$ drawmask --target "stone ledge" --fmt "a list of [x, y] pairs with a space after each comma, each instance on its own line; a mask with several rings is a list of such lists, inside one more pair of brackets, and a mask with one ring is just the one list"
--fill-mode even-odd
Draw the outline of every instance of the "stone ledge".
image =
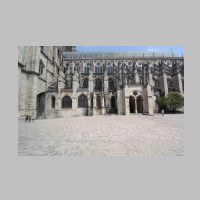
[[36, 72], [31, 70], [27, 70], [23, 68], [21, 70], [23, 73], [32, 74], [39, 76], [40, 74]]

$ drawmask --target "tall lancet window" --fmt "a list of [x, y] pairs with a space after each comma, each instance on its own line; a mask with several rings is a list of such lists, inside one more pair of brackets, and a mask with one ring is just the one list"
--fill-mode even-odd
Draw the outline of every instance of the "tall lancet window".
[[87, 98], [86, 96], [82, 94], [82, 95], [79, 96], [78, 101], [78, 107], [81, 108], [87, 108], [88, 105]]
[[88, 88], [88, 78], [85, 78], [83, 81], [82, 87], [84, 88]]
[[89, 73], [90, 67], [89, 63], [87, 63], [87, 64], [84, 68], [84, 73], [88, 74]]
[[97, 74], [102, 73], [103, 73], [103, 66], [99, 65], [101, 64], [99, 62], [95, 67], [95, 73], [99, 73]]
[[102, 84], [102, 80], [100, 79], [96, 79], [95, 84], [95, 90], [101, 92], [103, 87]]
[[113, 78], [109, 78], [108, 82], [109, 88], [109, 90], [114, 90], [114, 82]]

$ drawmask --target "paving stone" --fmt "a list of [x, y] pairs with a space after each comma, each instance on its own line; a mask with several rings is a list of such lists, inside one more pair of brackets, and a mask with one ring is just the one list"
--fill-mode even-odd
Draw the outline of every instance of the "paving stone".
[[93, 156], [97, 155], [103, 156], [144, 155], [160, 155], [177, 156], [184, 155], [184, 115], [180, 114], [172, 115], [168, 114], [163, 117], [159, 115], [151, 116], [141, 115], [122, 116], [117, 115], [105, 116], [81, 117], [72, 117], [41, 120], [36, 120], [35, 122], [25, 123], [19, 120], [18, 149], [18, 154], [23, 156], [30, 155], [56, 155], [79, 156], [85, 156], [83, 155]]

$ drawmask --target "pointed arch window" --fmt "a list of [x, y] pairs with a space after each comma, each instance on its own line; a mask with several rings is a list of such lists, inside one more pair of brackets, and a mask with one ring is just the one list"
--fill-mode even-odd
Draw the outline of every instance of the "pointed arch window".
[[108, 68], [108, 73], [114, 73], [114, 67], [111, 65], [109, 65]]
[[102, 73], [103, 73], [103, 66], [99, 65], [101, 64], [99, 62], [95, 67], [95, 73], [99, 73], [97, 74]]
[[84, 73], [87, 74], [89, 73], [90, 67], [88, 63], [84, 68]]
[[100, 79], [96, 79], [95, 84], [95, 90], [101, 92], [103, 87], [102, 84], [102, 80]]
[[72, 100], [69, 96], [65, 95], [67, 96], [63, 97], [62, 102], [62, 108], [72, 108]]
[[113, 78], [109, 78], [108, 82], [109, 88], [109, 90], [114, 90], [114, 82]]
[[88, 78], [86, 78], [83, 80], [83, 84], [82, 87], [84, 88], [88, 88]]
[[88, 105], [87, 98], [86, 96], [82, 94], [82, 95], [79, 96], [78, 101], [78, 107], [81, 108], [87, 108]]

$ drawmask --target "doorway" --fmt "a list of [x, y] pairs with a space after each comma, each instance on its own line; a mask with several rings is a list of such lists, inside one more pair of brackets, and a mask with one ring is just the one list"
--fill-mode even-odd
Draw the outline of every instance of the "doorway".
[[135, 113], [135, 101], [133, 96], [130, 96], [129, 99], [129, 101], [130, 113]]

